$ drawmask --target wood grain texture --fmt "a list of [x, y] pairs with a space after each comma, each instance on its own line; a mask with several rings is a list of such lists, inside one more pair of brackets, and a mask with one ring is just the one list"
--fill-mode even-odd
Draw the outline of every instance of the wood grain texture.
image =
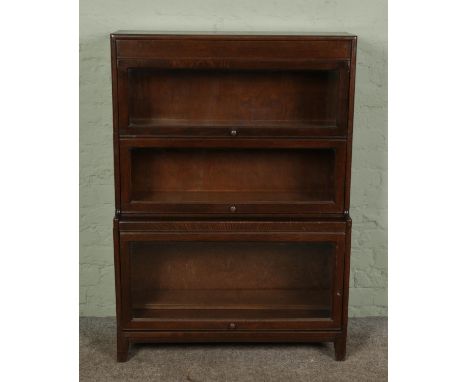
[[146, 58], [163, 57], [168, 59], [187, 58], [194, 60], [218, 58], [225, 59], [231, 58], [238, 59], [248, 58], [290, 60], [295, 57], [300, 57], [304, 59], [322, 59], [345, 60], [350, 58], [351, 47], [347, 39], [311, 37], [298, 38], [278, 37], [260, 37], [256, 39], [232, 36], [200, 36], [196, 37], [184, 36], [180, 39], [173, 36], [161, 35], [146, 39], [135, 37], [130, 39], [115, 35], [116, 41], [117, 58]]
[[202, 221], [198, 220], [150, 220], [143, 218], [134, 217], [134, 219], [127, 218], [119, 221], [119, 227], [121, 231], [133, 231], [142, 232], [146, 231], [161, 232], [167, 231], [172, 232], [304, 232], [325, 233], [329, 232], [340, 235], [345, 235], [346, 221], [336, 219], [304, 220], [285, 221], [283, 220], [276, 221], [254, 220], [241, 220], [237, 221], [233, 220]]
[[356, 37], [351, 35], [180, 35], [119, 32], [111, 35], [112, 78], [113, 84], [116, 215], [114, 233], [117, 309], [117, 360], [126, 361], [130, 342], [276, 342], [334, 341], [336, 360], [345, 359], [348, 313], [351, 222], [349, 210], [356, 47]]
[[[346, 144], [343, 140], [219, 139], [207, 139], [201, 140], [190, 138], [134, 138], [120, 140], [121, 188], [121, 209], [123, 213], [150, 213], [187, 215], [192, 214], [230, 214], [231, 206], [236, 207], [232, 214], [240, 216], [250, 214], [289, 214], [342, 213], [345, 193]], [[160, 193], [165, 187], [170, 188], [171, 194]]]

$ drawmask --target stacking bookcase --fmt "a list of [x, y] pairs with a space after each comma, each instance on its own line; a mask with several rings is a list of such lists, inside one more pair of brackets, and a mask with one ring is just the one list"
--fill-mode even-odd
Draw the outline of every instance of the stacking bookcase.
[[126, 361], [130, 342], [334, 342], [336, 360], [345, 359], [346, 348], [351, 226], [349, 210], [356, 45], [356, 36], [345, 34], [308, 35], [178, 34], [122, 31], [111, 35], [114, 134], [115, 196], [114, 240], [117, 319], [117, 360]]

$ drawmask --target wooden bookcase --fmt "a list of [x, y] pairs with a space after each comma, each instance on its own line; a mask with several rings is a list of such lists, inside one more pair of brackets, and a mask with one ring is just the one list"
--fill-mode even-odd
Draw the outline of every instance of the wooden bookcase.
[[356, 36], [344, 34], [312, 35], [173, 34], [136, 32], [115, 32], [111, 37], [114, 132], [116, 214], [114, 220], [115, 269], [117, 312], [117, 360], [125, 362], [131, 342], [334, 342], [336, 360], [344, 360], [346, 349], [351, 222], [349, 211], [356, 43]]

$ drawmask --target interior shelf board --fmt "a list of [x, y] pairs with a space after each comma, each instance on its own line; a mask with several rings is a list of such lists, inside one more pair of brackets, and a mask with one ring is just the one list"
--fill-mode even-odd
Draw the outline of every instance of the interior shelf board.
[[162, 310], [168, 309], [185, 310], [183, 309], [213, 310], [233, 309], [240, 310], [328, 310], [330, 306], [331, 292], [327, 290], [293, 289], [289, 290], [283, 289], [276, 289], [234, 290], [192, 290], [158, 290], [134, 291], [133, 296], [133, 309], [155, 309]]
[[201, 309], [194, 308], [190, 309], [132, 309], [133, 321], [141, 321], [168, 320], [173, 321], [194, 320], [249, 320], [274, 321], [282, 319], [298, 320], [302, 319], [325, 320], [329, 320], [331, 315], [330, 309], [268, 309], [270, 310], [260, 309]]
[[237, 203], [241, 202], [246, 203], [250, 202], [254, 203], [292, 202], [296, 201], [301, 202], [322, 202], [326, 201], [333, 202], [332, 198], [327, 194], [318, 192], [318, 190], [314, 190], [314, 193], [310, 192], [286, 191], [279, 192], [277, 191], [272, 192], [266, 191], [177, 191], [169, 190], [167, 191], [134, 191], [134, 200], [141, 202], [181, 203], [201, 202], [212, 203]]
[[242, 127], [259, 128], [293, 128], [336, 129], [337, 127], [336, 121], [296, 120], [271, 120], [231, 121], [226, 121], [218, 120], [214, 121], [175, 119], [141, 118], [136, 119], [130, 119], [129, 128], [159, 128], [163, 127], [196, 128], [238, 128]]

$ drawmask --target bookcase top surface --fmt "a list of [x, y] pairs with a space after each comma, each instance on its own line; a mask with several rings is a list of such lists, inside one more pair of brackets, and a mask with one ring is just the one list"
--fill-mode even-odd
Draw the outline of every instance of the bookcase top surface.
[[116, 37], [145, 37], [149, 38], [158, 36], [169, 37], [183, 36], [223, 38], [223, 37], [232, 38], [270, 38], [287, 37], [310, 38], [338, 38], [351, 39], [356, 37], [356, 35], [345, 32], [318, 32], [296, 31], [213, 31], [159, 31], [137, 30], [119, 30], [110, 34]]

